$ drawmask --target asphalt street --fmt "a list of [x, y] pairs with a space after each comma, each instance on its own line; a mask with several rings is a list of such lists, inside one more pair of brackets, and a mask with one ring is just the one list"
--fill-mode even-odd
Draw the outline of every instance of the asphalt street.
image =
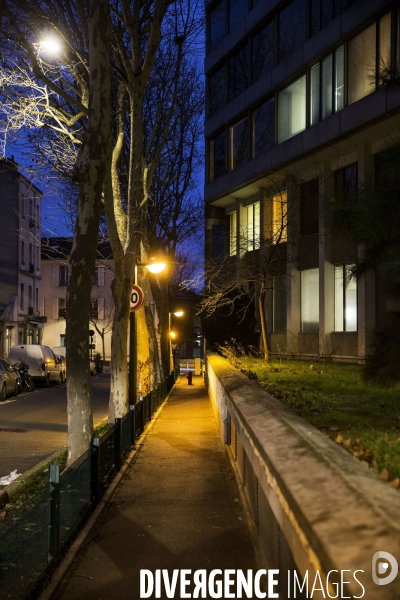
[[[0, 402], [0, 478], [9, 474], [16, 469], [20, 475], [67, 444], [67, 435], [66, 384], [59, 386], [52, 386], [48, 388], [36, 387], [35, 392], [19, 394], [17, 398], [10, 398], [5, 402]], [[95, 424], [107, 416], [110, 380], [109, 372], [92, 376], [93, 404], [93, 418]]]

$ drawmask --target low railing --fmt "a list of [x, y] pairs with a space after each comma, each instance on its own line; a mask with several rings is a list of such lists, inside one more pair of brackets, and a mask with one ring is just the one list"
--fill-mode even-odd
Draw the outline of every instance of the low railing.
[[117, 419], [114, 425], [103, 435], [92, 440], [92, 447], [73, 464], [60, 473], [59, 465], [49, 465], [49, 485], [28, 501], [13, 515], [7, 516], [0, 521], [0, 599], [24, 599], [37, 584], [51, 564], [55, 563], [62, 553], [63, 549], [72, 539], [89, 512], [100, 500], [112, 479], [122, 466], [123, 458], [144, 430], [145, 426], [171, 390], [179, 373], [179, 367], [168, 375], [163, 382], [133, 406], [123, 418]]

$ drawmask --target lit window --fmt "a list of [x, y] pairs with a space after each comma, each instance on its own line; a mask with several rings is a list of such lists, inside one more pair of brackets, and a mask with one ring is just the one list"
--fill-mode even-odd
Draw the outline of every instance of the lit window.
[[331, 116], [333, 112], [337, 112], [344, 108], [344, 46], [340, 46], [335, 52], [330, 54], [321, 61], [312, 67], [310, 71], [310, 126], [314, 125], [321, 120]]
[[230, 256], [232, 256], [236, 255], [236, 251], [237, 231], [237, 217], [236, 212], [234, 212], [229, 214], [230, 226], [229, 244], [230, 250]]
[[375, 77], [376, 59], [376, 24], [374, 23], [349, 41], [348, 46], [348, 103], [351, 104], [359, 100], [369, 94], [375, 91], [376, 85]]
[[335, 331], [357, 331], [357, 283], [356, 279], [350, 277], [350, 272], [354, 265], [344, 265], [334, 266], [335, 296]]
[[66, 318], [66, 299], [64, 298], [59, 298], [58, 301], [58, 318]]
[[301, 332], [316, 333], [319, 329], [319, 268], [307, 270], [301, 272]]
[[246, 118], [229, 128], [229, 169], [232, 170], [234, 169], [244, 162], [248, 160], [249, 154], [248, 124], [248, 119]]
[[379, 69], [390, 69], [391, 61], [391, 14], [389, 13], [383, 17], [379, 21]]
[[306, 75], [304, 75], [278, 93], [278, 144], [292, 137], [306, 128]]
[[246, 207], [246, 227], [245, 246], [245, 250], [250, 251], [258, 249], [260, 244], [260, 204], [261, 203], [257, 202]]
[[276, 244], [278, 243], [282, 243], [287, 241], [287, 193], [288, 192], [284, 191], [279, 194], [273, 196], [272, 201], [272, 243]]

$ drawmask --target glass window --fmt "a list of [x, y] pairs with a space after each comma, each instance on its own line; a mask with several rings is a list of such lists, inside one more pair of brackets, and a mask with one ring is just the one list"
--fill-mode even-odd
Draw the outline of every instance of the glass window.
[[228, 101], [230, 101], [243, 92], [248, 86], [248, 78], [249, 74], [248, 61], [248, 49], [246, 45], [242, 49], [229, 59], [228, 66]]
[[60, 265], [59, 270], [59, 285], [62, 286], [67, 286], [68, 282], [68, 267], [63, 265]]
[[319, 182], [317, 178], [300, 186], [300, 235], [304, 236], [316, 234], [319, 232]]
[[226, 0], [221, 0], [215, 7], [208, 12], [208, 31], [209, 35], [208, 44], [208, 50], [210, 51], [217, 46], [226, 34]]
[[287, 240], [287, 191], [284, 191], [279, 194], [274, 195], [272, 199], [272, 243], [276, 244], [286, 242]]
[[298, 48], [304, 44], [307, 38], [307, 0], [293, 0], [279, 15], [279, 60], [283, 60]]
[[234, 169], [244, 162], [248, 160], [249, 156], [249, 147], [248, 124], [248, 119], [245, 118], [229, 128], [229, 171]]
[[223, 262], [225, 254], [225, 226], [221, 224], [212, 225], [212, 233], [211, 254], [212, 260], [218, 264], [220, 264]]
[[93, 319], [98, 319], [98, 299], [96, 298], [91, 298], [90, 318]]
[[58, 301], [58, 318], [66, 318], [66, 299], [64, 298], [59, 298]]
[[310, 126], [314, 125], [320, 121], [320, 63], [318, 63], [312, 67], [310, 71]]
[[285, 333], [287, 326], [287, 308], [286, 303], [287, 301], [286, 276], [278, 276], [273, 278], [272, 311], [273, 318], [272, 320], [273, 332], [278, 333]]
[[307, 270], [301, 272], [301, 331], [303, 332], [314, 333], [319, 331], [319, 268]]
[[253, 143], [252, 156], [254, 157], [272, 148], [275, 143], [275, 106], [274, 99], [272, 98], [254, 110], [252, 114], [252, 125], [253, 129], [252, 142]]
[[261, 203], [257, 202], [246, 207], [247, 234], [246, 237], [247, 247], [247, 251], [251, 251], [259, 248], [260, 244], [260, 204]]
[[351, 104], [371, 93], [375, 91], [376, 85], [375, 77], [376, 57], [376, 25], [375, 23], [350, 40], [348, 44], [348, 103]]
[[332, 115], [332, 77], [333, 57], [332, 53], [325, 58], [323, 59], [321, 64], [322, 68], [322, 92], [321, 96], [322, 102], [322, 120]]
[[225, 136], [225, 131], [223, 131], [210, 141], [209, 150], [209, 181], [212, 181], [226, 172], [226, 162], [225, 157], [226, 153]]
[[229, 247], [230, 245], [230, 256], [232, 256], [236, 255], [236, 251], [237, 231], [237, 216], [236, 212], [234, 212], [229, 214], [230, 226]]
[[208, 92], [209, 106], [209, 116], [213, 115], [216, 111], [223, 107], [226, 103], [226, 97], [225, 74], [225, 66], [221, 68], [209, 77], [209, 88]]
[[379, 70], [385, 71], [390, 70], [391, 60], [391, 14], [389, 13], [379, 20]]
[[229, 0], [229, 29], [230, 31], [238, 25], [248, 13], [248, 9], [249, 1], [247, 0]]
[[271, 70], [276, 65], [275, 28], [275, 21], [271, 21], [258, 33], [252, 38], [252, 81], [254, 82]]
[[334, 111], [337, 112], [343, 109], [344, 107], [345, 88], [344, 85], [344, 45], [335, 50], [335, 90], [334, 107]]
[[351, 268], [355, 265], [344, 265], [334, 266], [335, 318], [335, 331], [357, 331], [357, 282], [355, 278], [350, 277]]
[[334, 177], [334, 185], [335, 199], [339, 202], [350, 202], [356, 200], [358, 191], [358, 167], [356, 163], [335, 172]]
[[306, 125], [306, 75], [304, 75], [278, 93], [278, 144], [292, 137], [305, 129]]

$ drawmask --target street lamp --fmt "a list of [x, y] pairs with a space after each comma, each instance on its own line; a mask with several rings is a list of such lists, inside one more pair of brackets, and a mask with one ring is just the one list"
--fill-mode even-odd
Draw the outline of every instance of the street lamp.
[[143, 292], [137, 285], [137, 267], [146, 267], [152, 274], [157, 274], [163, 271], [166, 267], [166, 263], [152, 258], [146, 263], [141, 264], [136, 262], [134, 269], [134, 285], [132, 289], [131, 302], [132, 305], [133, 290], [135, 294], [141, 294], [141, 301], [138, 301], [137, 306], [133, 309], [131, 305], [130, 318], [130, 341], [129, 346], [130, 350], [129, 363], [129, 401], [130, 405], [136, 405], [137, 385], [137, 350], [136, 327], [136, 310], [140, 308], [143, 300]]
[[184, 311], [180, 309], [178, 310], [173, 312], [169, 312], [169, 343], [170, 365], [170, 370], [172, 371], [175, 367], [174, 361], [172, 344], [172, 340], [176, 338], [176, 334], [171, 328], [171, 316], [172, 314], [177, 317], [180, 317], [184, 315]]

